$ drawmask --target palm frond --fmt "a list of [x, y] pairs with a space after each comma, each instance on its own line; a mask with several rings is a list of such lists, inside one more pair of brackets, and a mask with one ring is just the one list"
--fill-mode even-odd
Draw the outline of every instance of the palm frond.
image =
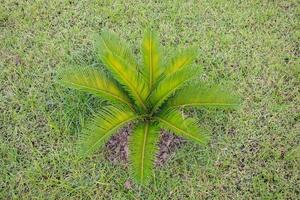
[[99, 55], [100, 59], [103, 61], [107, 68], [112, 74], [115, 79], [120, 83], [133, 99], [138, 106], [144, 110], [147, 110], [146, 106], [145, 101], [148, 95], [148, 91], [147, 86], [144, 79], [138, 72], [136, 64], [133, 60], [134, 60], [132, 54], [125, 43], [117, 38], [113, 33], [109, 33], [103, 32], [101, 35], [98, 45]]
[[172, 110], [168, 110], [161, 113], [156, 117], [159, 122], [160, 122], [160, 126], [165, 129], [167, 129], [173, 132], [178, 135], [190, 140], [191, 140], [200, 144], [205, 144], [209, 141], [209, 137], [206, 130], [202, 129], [197, 125], [197, 121], [196, 120], [192, 118], [188, 118], [184, 119], [180, 111], [174, 109]]
[[149, 29], [145, 33], [142, 44], [142, 49], [144, 68], [143, 73], [146, 79], [147, 79], [147, 83], [150, 90], [154, 87], [153, 86], [161, 74], [162, 73], [161, 60], [161, 48], [157, 34]]
[[152, 172], [154, 165], [155, 156], [157, 152], [158, 148], [157, 144], [159, 140], [159, 131], [158, 127], [154, 124], [150, 124], [148, 121], [139, 125], [134, 129], [132, 134], [129, 137], [129, 158], [131, 170], [133, 176], [136, 181], [143, 184], [147, 182], [152, 175]]
[[141, 117], [143, 117], [134, 113], [129, 110], [112, 106], [108, 106], [103, 108], [100, 112], [96, 114], [90, 123], [84, 128], [83, 133], [80, 139], [79, 146], [81, 156], [86, 156], [94, 151], [102, 145], [114, 134], [121, 128], [128, 123]]
[[176, 52], [174, 56], [171, 59], [166, 65], [165, 67], [165, 71], [162, 73], [166, 76], [167, 76], [189, 65], [195, 60], [198, 53], [196, 49], [194, 48], [190, 48], [182, 50]]
[[222, 89], [218, 86], [209, 86], [201, 85], [199, 86], [189, 85], [176, 93], [176, 95], [168, 100], [167, 107], [174, 108], [172, 107], [189, 106], [211, 107], [226, 108], [236, 108], [239, 106], [239, 102], [240, 102], [239, 98], [231, 92]]
[[202, 68], [198, 68], [190, 66], [182, 69], [174, 73], [160, 81], [159, 85], [157, 87], [150, 96], [149, 98], [152, 105], [153, 105], [152, 112], [153, 113], [172, 95], [178, 90], [183, 87], [186, 83], [196, 77], [199, 73], [201, 69]]
[[101, 32], [99, 39], [97, 42], [96, 47], [99, 53], [99, 55], [101, 59], [101, 54], [105, 53], [107, 51], [112, 52], [115, 56], [119, 57], [128, 63], [131, 68], [136, 68], [138, 64], [136, 59], [128, 44], [117, 36], [115, 33], [110, 31], [105, 30]]
[[60, 71], [58, 77], [61, 84], [67, 87], [75, 89], [93, 94], [107, 100], [116, 101], [120, 102], [127, 105], [128, 107], [132, 107], [130, 100], [124, 92], [118, 87], [117, 83], [108, 77], [104, 72], [91, 67], [74, 67], [76, 68], [71, 68]]

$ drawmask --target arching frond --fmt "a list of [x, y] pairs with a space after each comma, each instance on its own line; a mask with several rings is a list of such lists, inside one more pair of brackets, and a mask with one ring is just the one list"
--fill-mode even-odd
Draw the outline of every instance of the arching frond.
[[153, 86], [161, 74], [162, 73], [161, 60], [161, 48], [157, 34], [149, 29], [145, 33], [142, 43], [142, 49], [144, 68], [143, 73], [146, 79], [147, 79], [147, 83], [150, 90], [154, 87]]
[[85, 156], [94, 151], [102, 145], [114, 134], [127, 123], [142, 117], [134, 113], [129, 110], [112, 106], [108, 106], [103, 109], [97, 114], [96, 114], [92, 120], [84, 129], [79, 143], [80, 153], [81, 156]]
[[112, 74], [115, 79], [120, 83], [133, 99], [138, 106], [144, 110], [147, 110], [146, 106], [145, 101], [148, 95], [148, 90], [145, 81], [138, 71], [137, 72], [136, 64], [133, 60], [132, 56], [130, 52], [126, 47], [127, 45], [116, 37], [114, 34], [105, 32], [101, 34], [100, 40], [98, 44], [99, 54], [100, 59], [103, 61], [107, 68]]
[[71, 68], [60, 71], [58, 77], [60, 83], [67, 87], [77, 89], [81, 91], [85, 91], [100, 97], [101, 98], [120, 102], [127, 105], [128, 107], [132, 107], [130, 100], [127, 96], [118, 86], [113, 80], [107, 77], [104, 72], [91, 67], [74, 67], [76, 68]]
[[159, 133], [159, 128], [155, 124], [151, 124], [148, 122], [138, 125], [133, 131], [133, 132], [129, 137], [129, 158], [131, 169], [134, 179], [138, 182], [143, 184], [147, 182], [152, 175], [152, 169], [153, 171], [155, 157], [158, 149]]
[[188, 67], [183, 69], [182, 69], [168, 76], [161, 81], [160, 81], [158, 86], [157, 87], [153, 92], [150, 97], [151, 106], [152, 105], [153, 105], [152, 109], [152, 113], [153, 113], [173, 94], [179, 89], [182, 88], [187, 81], [191, 80], [199, 75], [201, 68], [198, 68]]
[[160, 123], [160, 126], [173, 132], [178, 135], [190, 140], [191, 140], [200, 144], [205, 144], [209, 141], [209, 137], [206, 130], [201, 129], [197, 124], [196, 120], [192, 118], [186, 118], [185, 120], [179, 110], [169, 110], [159, 114], [156, 118]]
[[175, 54], [167, 64], [166, 64], [164, 73], [162, 73], [166, 76], [170, 75], [183, 68], [193, 63], [194, 59], [195, 60], [198, 53], [196, 49], [194, 48], [189, 48], [187, 49], [181, 50], [176, 52]]
[[176, 95], [168, 100], [167, 107], [171, 107], [190, 106], [213, 107], [224, 108], [235, 108], [239, 106], [239, 102], [240, 102], [239, 98], [231, 92], [223, 90], [218, 86], [207, 86], [201, 85], [199, 86], [189, 85], [176, 93]]
[[97, 41], [96, 47], [99, 53], [99, 55], [101, 59], [101, 54], [107, 51], [111, 52], [116, 56], [122, 59], [128, 63], [131, 68], [136, 68], [137, 66], [137, 62], [135, 57], [129, 45], [124, 41], [117, 36], [114, 32], [108, 31], [107, 32], [106, 30], [101, 32], [100, 36]]

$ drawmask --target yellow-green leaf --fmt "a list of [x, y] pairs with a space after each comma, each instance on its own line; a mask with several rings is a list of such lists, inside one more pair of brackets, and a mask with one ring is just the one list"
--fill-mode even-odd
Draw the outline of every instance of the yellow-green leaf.
[[161, 59], [161, 49], [159, 41], [157, 34], [149, 29], [145, 33], [142, 44], [142, 48], [144, 68], [143, 73], [147, 80], [148, 86], [151, 89], [158, 79], [162, 72]]
[[183, 118], [182, 114], [177, 110], [168, 110], [161, 113], [156, 117], [160, 123], [160, 126], [173, 132], [176, 134], [192, 141], [194, 141], [200, 144], [205, 144], [209, 141], [209, 137], [206, 130], [200, 128], [198, 125], [196, 120], [192, 118]]
[[85, 156], [91, 153], [102, 146], [107, 140], [121, 128], [128, 123], [141, 117], [134, 113], [129, 110], [112, 106], [107, 106], [109, 107], [104, 108], [98, 113], [95, 116], [92, 120], [84, 129], [79, 143], [80, 153], [81, 156]]
[[77, 89], [81, 91], [85, 91], [100, 97], [101, 98], [120, 102], [125, 104], [129, 107], [132, 107], [130, 99], [127, 96], [118, 86], [114, 81], [107, 76], [104, 72], [91, 67], [75, 67], [71, 68], [68, 68], [61, 71], [58, 76], [59, 82], [67, 87]]
[[143, 110], [147, 110], [146, 106], [145, 101], [148, 95], [148, 90], [145, 81], [142, 76], [138, 73], [136, 65], [132, 57], [133, 57], [128, 48], [126, 48], [127, 45], [122, 41], [117, 38], [114, 34], [110, 33], [102, 32], [100, 40], [98, 44], [99, 55], [101, 60], [105, 64], [107, 69], [111, 72], [116, 81], [118, 81], [133, 99], [137, 106]]
[[158, 127], [154, 124], [149, 124], [149, 122], [139, 124], [136, 128], [134, 128], [133, 132], [129, 137], [129, 158], [131, 169], [132, 174], [136, 181], [143, 184], [147, 183], [152, 175], [154, 164], [155, 157], [157, 152], [158, 148], [157, 144], [159, 140], [159, 131]]

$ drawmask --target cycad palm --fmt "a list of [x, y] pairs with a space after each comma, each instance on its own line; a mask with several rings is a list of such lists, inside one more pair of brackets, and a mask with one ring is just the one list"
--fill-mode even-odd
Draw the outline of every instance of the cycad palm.
[[150, 30], [145, 33], [142, 43], [142, 65], [139, 65], [127, 45], [112, 33], [106, 32], [102, 33], [98, 42], [98, 51], [100, 60], [106, 65], [107, 73], [99, 69], [87, 67], [78, 67], [66, 70], [60, 73], [60, 81], [66, 86], [88, 92], [111, 102], [109, 106], [105, 107], [98, 113], [94, 117], [84, 130], [80, 142], [81, 153], [83, 156], [91, 153], [102, 145], [114, 134], [128, 123], [133, 123], [134, 127], [129, 139], [129, 157], [132, 175], [136, 181], [143, 184], [147, 182], [152, 173], [153, 167], [153, 162], [158, 149], [159, 133], [161, 128], [169, 130], [175, 134], [200, 144], [206, 144], [209, 138], [206, 132], [198, 126], [196, 120], [192, 118], [184, 118], [179, 108], [183, 107], [194, 106], [233, 107], [237, 106], [238, 102], [236, 97], [215, 87], [196, 86], [195, 79], [199, 77], [200, 67], [192, 65], [196, 57], [195, 49], [187, 49], [177, 52], [173, 58], [167, 63], [163, 63], [162, 51], [156, 34]]

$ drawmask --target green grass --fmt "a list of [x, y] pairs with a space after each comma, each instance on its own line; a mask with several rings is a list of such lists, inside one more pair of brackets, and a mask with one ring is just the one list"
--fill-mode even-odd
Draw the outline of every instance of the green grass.
[[[299, 1], [209, 1], [154, 1], [150, 4], [131, 0], [117, 1], [38, 1], [31, 2], [12, 0], [3, 0], [0, 9], [0, 199], [202, 199], [297, 199], [300, 195], [300, 157], [285, 159], [287, 155], [300, 144], [300, 118], [299, 17]], [[148, 188], [140, 188], [135, 185], [129, 190], [124, 187], [124, 183], [129, 177], [125, 163], [112, 164], [104, 160], [101, 151], [82, 161], [77, 161], [75, 145], [82, 127], [92, 112], [103, 103], [89, 95], [60, 87], [55, 84], [55, 74], [58, 69], [72, 65], [98, 65], [93, 44], [94, 37], [104, 28], [111, 29], [130, 42], [134, 49], [139, 49], [143, 29], [151, 23], [157, 29], [167, 50], [194, 45], [200, 49], [201, 54], [196, 62], [204, 66], [203, 80], [233, 87], [244, 99], [240, 110], [231, 112], [218, 110], [198, 110], [199, 123], [212, 131], [212, 140], [206, 148], [190, 143], [175, 152], [164, 166], [155, 170], [155, 177]]]

